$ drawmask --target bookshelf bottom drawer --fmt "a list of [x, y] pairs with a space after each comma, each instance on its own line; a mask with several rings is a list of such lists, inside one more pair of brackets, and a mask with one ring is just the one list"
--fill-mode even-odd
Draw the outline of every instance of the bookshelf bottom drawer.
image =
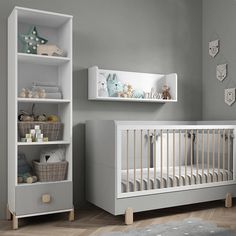
[[45, 213], [53, 211], [57, 211], [69, 209], [73, 209], [72, 194], [72, 181], [66, 182], [44, 183], [40, 184], [18, 185], [16, 188], [16, 213], [15, 211], [16, 216], [28, 215], [40, 213]]

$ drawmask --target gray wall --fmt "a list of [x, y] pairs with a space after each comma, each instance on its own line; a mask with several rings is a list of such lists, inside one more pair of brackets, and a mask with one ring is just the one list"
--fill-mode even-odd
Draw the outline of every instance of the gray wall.
[[[201, 120], [202, 114], [202, 1], [190, 0], [69, 0], [42, 0], [38, 1], [18, 0], [0, 0], [0, 49], [1, 55], [0, 72], [0, 100], [1, 106], [0, 121], [1, 132], [0, 141], [1, 159], [0, 170], [0, 218], [4, 217], [7, 195], [7, 180], [6, 175], [7, 159], [6, 140], [7, 132], [6, 128], [7, 124], [7, 101], [6, 97], [7, 79], [7, 18], [15, 5], [65, 13], [74, 15], [74, 74], [73, 78], [74, 100], [74, 171], [74, 199], [76, 207], [84, 206], [84, 200], [85, 132], [84, 122], [89, 119], [168, 120]], [[161, 104], [118, 102], [94, 102], [87, 100], [87, 67], [97, 65], [104, 68], [122, 70], [157, 73], [177, 72], [179, 78], [178, 82], [179, 102], [171, 104]]]
[[[236, 116], [236, 103], [230, 107], [224, 103], [224, 89], [231, 87], [236, 87], [236, 80], [235, 76], [236, 72], [236, 47], [235, 43], [236, 39], [236, 32], [235, 28], [236, 16], [236, 0], [204, 0], [203, 3], [203, 120], [235, 120]], [[221, 39], [220, 54], [213, 59], [208, 55], [208, 41], [217, 37], [217, 36]], [[216, 78], [216, 65], [225, 62], [229, 63], [229, 76], [225, 79], [223, 83], [219, 82]]]

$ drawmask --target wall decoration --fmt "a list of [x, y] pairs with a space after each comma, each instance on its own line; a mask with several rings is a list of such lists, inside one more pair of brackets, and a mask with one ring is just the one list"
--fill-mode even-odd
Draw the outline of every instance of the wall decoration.
[[225, 103], [229, 105], [230, 107], [235, 101], [235, 88], [227, 88], [229, 89], [225, 89]]
[[220, 81], [222, 82], [227, 76], [228, 69], [228, 65], [226, 64], [220, 64], [222, 65], [217, 65], [216, 70], [216, 78]]
[[214, 58], [219, 53], [220, 47], [220, 41], [218, 38], [217, 40], [211, 41], [209, 43], [209, 55]]
[[20, 38], [22, 42], [23, 46], [22, 52], [24, 53], [33, 54], [37, 54], [37, 47], [40, 45], [45, 44], [49, 41], [48, 40], [39, 36], [37, 31], [36, 26], [33, 26], [29, 31], [29, 33], [27, 34], [22, 34], [21, 33]]

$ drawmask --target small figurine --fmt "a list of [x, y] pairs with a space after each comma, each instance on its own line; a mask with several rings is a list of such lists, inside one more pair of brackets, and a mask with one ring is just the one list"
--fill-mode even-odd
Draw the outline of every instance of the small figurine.
[[33, 98], [39, 98], [39, 94], [38, 91], [34, 91], [33, 94]]
[[19, 95], [20, 98], [26, 98], [26, 89], [24, 88], [23, 87]]
[[171, 98], [170, 91], [169, 93], [170, 89], [168, 85], [163, 85], [162, 90], [162, 98], [166, 100], [170, 100]]
[[32, 98], [33, 96], [33, 92], [27, 88], [25, 92], [26, 96], [26, 98]]
[[47, 116], [44, 114], [37, 116], [36, 119], [37, 121], [42, 122], [46, 122], [47, 120]]
[[128, 84], [124, 84], [123, 87], [123, 91], [122, 91], [118, 93], [118, 97], [129, 98], [131, 98], [133, 95], [133, 90], [132, 85]]
[[46, 98], [46, 94], [45, 89], [39, 89], [38, 94], [39, 92], [39, 98]]

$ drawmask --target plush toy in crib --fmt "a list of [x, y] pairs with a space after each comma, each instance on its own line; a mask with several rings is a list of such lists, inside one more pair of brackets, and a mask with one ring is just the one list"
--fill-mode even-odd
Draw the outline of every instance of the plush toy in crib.
[[37, 182], [37, 178], [33, 173], [32, 169], [30, 165], [26, 159], [25, 155], [23, 154], [18, 154], [18, 183], [32, 183]]
[[107, 78], [107, 85], [108, 93], [110, 97], [118, 97], [119, 93], [122, 93], [123, 91], [123, 85], [119, 80], [116, 74], [115, 73], [113, 74], [109, 74]]
[[101, 97], [108, 97], [107, 83], [106, 79], [105, 74], [101, 73], [99, 74], [98, 83], [98, 96]]

